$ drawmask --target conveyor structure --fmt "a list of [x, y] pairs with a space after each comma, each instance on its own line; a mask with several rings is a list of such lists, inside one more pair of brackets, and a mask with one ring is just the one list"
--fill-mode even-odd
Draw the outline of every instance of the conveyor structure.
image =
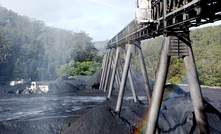
[[[199, 134], [209, 134], [209, 127], [203, 104], [202, 93], [200, 86], [190, 40], [189, 37], [189, 28], [198, 26], [209, 23], [212, 23], [221, 19], [221, 0], [144, 0], [140, 5], [140, 1], [138, 0], [137, 3], [136, 17], [125, 27], [111, 39], [107, 43], [102, 69], [103, 68], [99, 89], [105, 92], [108, 91], [108, 97], [110, 99], [113, 88], [113, 84], [116, 77], [119, 87], [119, 93], [115, 111], [120, 114], [121, 110], [124, 93], [127, 77], [129, 78], [134, 100], [134, 103], [138, 101], [131, 76], [130, 69], [131, 54], [137, 54], [139, 59], [147, 97], [149, 105], [148, 117], [146, 125], [145, 134], [155, 134], [158, 130], [157, 119], [160, 108], [170, 60], [171, 56], [182, 56], [184, 65], [186, 72], [189, 87], [194, 110], [194, 113]], [[160, 58], [157, 73], [155, 80], [153, 91], [151, 96], [149, 83], [145, 64], [140, 43], [142, 40], [154, 38], [154, 37], [163, 35], [164, 39], [162, 44]], [[124, 68], [122, 70], [120, 59], [120, 54], [123, 54], [125, 58]], [[120, 79], [118, 69], [120, 67], [122, 76]], [[108, 90], [108, 85], [109, 73], [111, 78]], [[110, 72], [112, 66], [112, 76]], [[128, 44], [127, 51], [126, 48], [127, 43]], [[116, 57], [115, 54], [115, 48], [116, 50]]]

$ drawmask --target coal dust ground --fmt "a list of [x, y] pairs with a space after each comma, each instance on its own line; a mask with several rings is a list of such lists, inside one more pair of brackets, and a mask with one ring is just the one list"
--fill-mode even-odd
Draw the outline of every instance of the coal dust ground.
[[[142, 131], [143, 124], [146, 120], [145, 117], [148, 108], [148, 104], [145, 96], [141, 96], [138, 98], [142, 101], [135, 104], [132, 100], [132, 96], [128, 96], [124, 98], [123, 106], [121, 110], [121, 114], [115, 113], [114, 111], [116, 104], [117, 96], [113, 95], [111, 99], [107, 101], [105, 94], [97, 90], [87, 90], [83, 91], [79, 91], [74, 93], [52, 94], [40, 94], [20, 95], [13, 94], [1, 95], [0, 104], [0, 134], [28, 134], [32, 133], [35, 134], [40, 133], [45, 134], [52, 133], [54, 134], [59, 133], [88, 134], [86, 133], [97, 134], [111, 133], [114, 134], [118, 133], [120, 134], [137, 133]], [[181, 92], [171, 93], [169, 88], [168, 92], [165, 92], [164, 99], [159, 117], [159, 125], [162, 133], [197, 133], [197, 128], [194, 122], [192, 105], [188, 92]], [[221, 109], [221, 98], [220, 94], [221, 90], [213, 89], [204, 89], [202, 88], [205, 93], [210, 92], [207, 90], [212, 90], [215, 94], [208, 95], [207, 93], [205, 99], [207, 103], [206, 109], [211, 133], [217, 134], [221, 133], [221, 117], [220, 113]], [[215, 96], [220, 96], [217, 98], [213, 97]]]
[[[80, 76], [73, 79], [69, 79], [66, 77], [60, 77], [56, 80], [50, 83], [49, 88], [50, 92], [45, 94], [15, 94], [16, 90], [23, 88], [22, 85], [16, 87], [0, 86], [0, 134], [71, 134], [137, 134], [142, 133], [145, 129], [145, 123], [147, 118], [148, 108], [148, 104], [144, 87], [142, 77], [138, 72], [131, 70], [132, 76], [139, 102], [134, 103], [128, 80], [125, 91], [124, 98], [120, 114], [115, 112], [115, 110], [119, 88], [115, 84], [113, 93], [110, 99], [107, 99], [107, 94], [97, 89], [101, 70], [89, 77]], [[165, 87], [162, 104], [159, 115], [158, 126], [161, 134], [176, 134], [180, 133], [185, 134], [196, 134], [198, 133], [191, 99], [188, 87], [184, 85], [167, 84]], [[204, 106], [207, 115], [210, 131], [211, 134], [221, 134], [221, 89], [213, 89], [206, 87], [202, 87], [202, 91], [204, 96]], [[150, 80], [151, 91], [153, 88], [153, 82]]]

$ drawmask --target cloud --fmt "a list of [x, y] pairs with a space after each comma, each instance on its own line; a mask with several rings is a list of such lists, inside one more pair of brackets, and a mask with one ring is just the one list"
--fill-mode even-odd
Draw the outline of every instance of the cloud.
[[79, 32], [82, 30], [89, 34], [93, 39], [95, 41], [110, 39], [116, 34], [131, 21], [134, 17], [135, 6], [134, 2], [128, 2], [128, 0], [120, 0], [122, 1], [114, 0], [101, 0], [86, 0], [82, 1], [78, 0], [18, 0], [1, 0], [0, 4], [5, 7], [21, 15], [25, 15], [35, 19], [43, 21], [49, 26], [71, 30], [75, 32]]
[[[132, 0], [128, 1], [129, 0], [90, 0], [1, 0], [0, 4], [4, 7], [13, 11], [21, 15], [25, 15], [35, 19], [43, 21], [49, 26], [71, 30], [75, 32], [79, 32], [82, 30], [89, 34], [93, 39], [95, 41], [110, 39], [113, 37], [129, 23], [135, 18], [136, 0]], [[213, 25], [217, 23], [210, 23]], [[220, 24], [219, 20], [218, 24]]]
[[130, 12], [127, 10], [125, 10], [121, 8], [111, 5], [107, 3], [102, 2], [95, 0], [90, 0], [90, 1], [101, 4], [107, 6], [112, 7], [112, 8], [120, 10], [126, 12]]

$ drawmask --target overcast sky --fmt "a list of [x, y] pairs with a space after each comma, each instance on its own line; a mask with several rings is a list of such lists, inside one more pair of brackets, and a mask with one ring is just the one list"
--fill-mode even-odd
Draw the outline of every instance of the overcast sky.
[[136, 0], [0, 0], [0, 4], [4, 7], [13, 11], [21, 15], [24, 15], [43, 21], [49, 26], [71, 30], [75, 32], [85, 31], [89, 36], [93, 38], [93, 41], [102, 41], [107, 39], [111, 39], [115, 35], [122, 29], [131, 21], [135, 18], [135, 12], [136, 8], [135, 4]]

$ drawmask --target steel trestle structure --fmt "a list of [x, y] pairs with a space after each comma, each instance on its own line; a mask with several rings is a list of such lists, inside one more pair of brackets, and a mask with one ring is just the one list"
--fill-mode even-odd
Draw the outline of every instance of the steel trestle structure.
[[[130, 71], [130, 66], [131, 54], [136, 53], [139, 59], [146, 92], [149, 104], [149, 109], [147, 122], [145, 132], [145, 134], [152, 134], [156, 133], [158, 115], [161, 103], [171, 56], [182, 56], [184, 65], [186, 72], [189, 87], [194, 110], [194, 112], [199, 134], [205, 134], [209, 133], [209, 129], [206, 115], [204, 109], [202, 95], [198, 77], [189, 35], [189, 28], [221, 20], [221, 0], [142, 0], [146, 1], [146, 5], [137, 6], [139, 11], [136, 15], [140, 13], [140, 11], [148, 11], [146, 19], [138, 20], [143, 17], [138, 16], [125, 27], [116, 35], [112, 39], [107, 42], [106, 50], [103, 62], [103, 69], [101, 77], [99, 89], [105, 92], [108, 88], [108, 82], [111, 66], [113, 66], [111, 78], [109, 87], [108, 98], [111, 98], [111, 95], [113, 88], [114, 81], [117, 80], [120, 85], [119, 93], [115, 111], [120, 114], [124, 92], [126, 84], [126, 80], [129, 74], [129, 78], [134, 100], [136, 102], [138, 101], [133, 84], [133, 82]], [[140, 41], [152, 38], [163, 35], [164, 39], [162, 44], [160, 58], [152, 96], [151, 95], [149, 83], [145, 64], [142, 52]], [[122, 69], [120, 59], [120, 54], [125, 54], [125, 61], [123, 71]], [[121, 80], [118, 71], [118, 65], [119, 65], [122, 75]], [[116, 48], [117, 49], [114, 63], [113, 60], [113, 54]], [[128, 43], [128, 50], [125, 49]]]

